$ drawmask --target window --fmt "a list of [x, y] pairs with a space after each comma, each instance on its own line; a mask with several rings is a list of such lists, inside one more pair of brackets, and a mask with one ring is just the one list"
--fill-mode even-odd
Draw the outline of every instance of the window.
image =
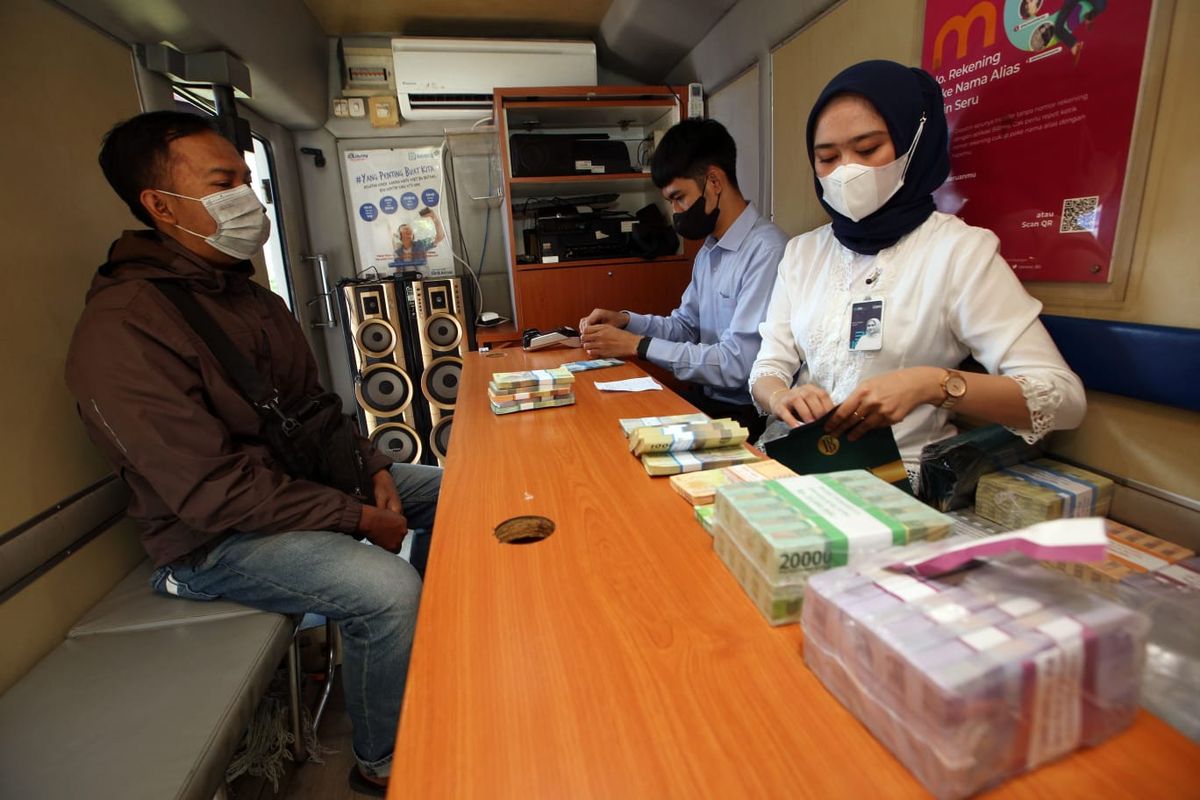
[[252, 186], [259, 200], [264, 206], [271, 223], [271, 235], [264, 246], [263, 253], [270, 288], [283, 299], [294, 313], [293, 295], [290, 276], [287, 266], [287, 255], [281, 216], [279, 210], [274, 164], [269, 143], [257, 134], [252, 134], [254, 152], [245, 154], [247, 163], [252, 172]]

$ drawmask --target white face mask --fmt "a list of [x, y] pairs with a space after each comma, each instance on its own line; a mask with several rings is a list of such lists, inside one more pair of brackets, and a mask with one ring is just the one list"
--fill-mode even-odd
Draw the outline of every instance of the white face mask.
[[198, 198], [157, 189], [161, 193], [202, 203], [218, 227], [212, 235], [204, 236], [176, 224], [179, 229], [203, 239], [215, 249], [234, 258], [246, 260], [258, 253], [271, 234], [270, 223], [261, 204], [247, 183], [234, 188], [221, 191]]
[[838, 213], [857, 222], [881, 208], [904, 185], [904, 177], [912, 154], [922, 133], [926, 118], [923, 114], [910, 149], [904, 155], [890, 163], [879, 167], [872, 167], [853, 163], [840, 165], [827, 176], [819, 178], [825, 202]]

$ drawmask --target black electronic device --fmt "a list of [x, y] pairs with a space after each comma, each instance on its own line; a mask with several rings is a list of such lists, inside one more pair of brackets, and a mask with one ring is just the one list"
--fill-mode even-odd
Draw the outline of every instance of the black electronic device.
[[562, 261], [620, 257], [635, 255], [631, 237], [638, 221], [631, 215], [623, 212], [544, 216], [538, 217], [534, 230], [534, 252], [542, 262], [548, 259]]
[[628, 149], [624, 142], [611, 140], [604, 134], [587, 135], [565, 134], [539, 134], [517, 133], [509, 136], [512, 177], [540, 177], [583, 174], [627, 174], [633, 171]]
[[522, 339], [523, 349], [530, 351], [538, 350], [553, 346], [562, 346], [572, 348], [577, 348], [581, 346], [580, 341], [581, 333], [576, 329], [569, 326], [563, 326], [550, 331], [542, 331], [536, 328], [527, 329], [523, 332]]
[[617, 201], [620, 196], [616, 193], [582, 195], [558, 197], [529, 198], [513, 203], [513, 217], [543, 216], [548, 213], [580, 213], [579, 208], [594, 209], [608, 206]]

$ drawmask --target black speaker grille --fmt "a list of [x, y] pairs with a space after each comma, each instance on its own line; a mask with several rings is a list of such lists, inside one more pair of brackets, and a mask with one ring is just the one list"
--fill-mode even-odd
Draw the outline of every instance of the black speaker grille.
[[361, 406], [376, 416], [391, 416], [402, 412], [411, 402], [413, 393], [411, 380], [400, 368], [392, 364], [379, 363], [367, 368], [356, 387], [356, 393]]
[[393, 327], [388, 323], [382, 320], [369, 320], [360, 325], [356, 333], [355, 338], [360, 350], [370, 357], [379, 358], [387, 356], [395, 349], [397, 340], [396, 333]]
[[449, 445], [453, 420], [453, 416], [443, 418], [436, 423], [431, 431], [430, 440], [430, 447], [433, 453], [440, 459], [444, 459], [448, 452]]
[[427, 319], [425, 325], [425, 336], [430, 345], [441, 350], [452, 350], [458, 347], [462, 337], [462, 329], [457, 319], [447, 314], [436, 314]]
[[420, 440], [416, 432], [408, 426], [402, 423], [388, 423], [376, 429], [371, 436], [371, 442], [378, 449], [399, 463], [416, 463], [421, 459], [422, 448]]
[[456, 401], [461, 378], [462, 364], [461, 358], [451, 356], [434, 359], [427, 367], [422, 375], [423, 390], [426, 397], [432, 404], [444, 409], [453, 408]]

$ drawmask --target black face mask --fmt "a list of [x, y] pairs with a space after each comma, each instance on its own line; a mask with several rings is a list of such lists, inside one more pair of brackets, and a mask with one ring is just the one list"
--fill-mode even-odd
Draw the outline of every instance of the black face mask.
[[676, 231], [681, 237], [691, 240], [702, 240], [711, 234], [715, 228], [719, 214], [720, 191], [718, 192], [714, 209], [711, 213], [704, 213], [705, 199], [703, 192], [686, 211], [673, 214], [673, 224]]

